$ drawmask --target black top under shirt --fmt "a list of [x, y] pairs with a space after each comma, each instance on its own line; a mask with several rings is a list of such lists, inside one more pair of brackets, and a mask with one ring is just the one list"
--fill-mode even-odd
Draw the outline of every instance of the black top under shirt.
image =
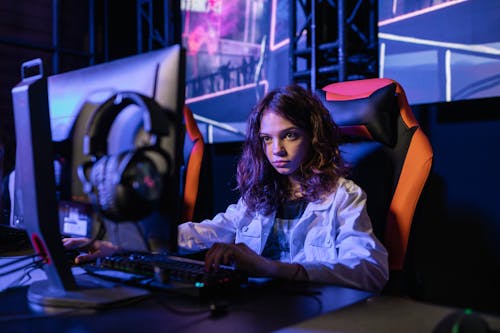
[[296, 200], [287, 201], [278, 207], [274, 223], [262, 253], [264, 257], [275, 260], [288, 261], [290, 260], [289, 256], [290, 248], [289, 244], [290, 232], [302, 215], [307, 205], [307, 201], [303, 199]]

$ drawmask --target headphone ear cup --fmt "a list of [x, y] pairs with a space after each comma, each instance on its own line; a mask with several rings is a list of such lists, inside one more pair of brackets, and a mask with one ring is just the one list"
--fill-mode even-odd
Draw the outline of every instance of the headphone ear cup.
[[113, 170], [108, 170], [109, 173], [113, 173], [116, 177], [113, 186], [113, 200], [112, 205], [108, 215], [112, 215], [115, 221], [138, 220], [148, 215], [152, 211], [152, 206], [150, 202], [140, 195], [136, 188], [138, 182], [134, 178], [137, 172], [137, 150], [119, 155], [119, 158], [114, 161]]
[[94, 186], [90, 178], [90, 173], [95, 163], [90, 161], [88, 161], [78, 166], [77, 173], [83, 187], [83, 192], [89, 196], [90, 201], [94, 204], [95, 204]]
[[104, 194], [107, 198], [102, 198], [106, 205], [103, 213], [109, 218], [115, 221], [123, 221], [138, 220], [143, 218], [150, 214], [157, 205], [162, 196], [163, 173], [159, 170], [158, 162], [154, 162], [150, 154], [145, 153], [151, 150], [145, 148], [121, 154], [108, 159], [105, 169], [107, 179]]
[[109, 218], [114, 218], [114, 186], [112, 183], [115, 174], [112, 170], [112, 164], [116, 162], [116, 156], [103, 156], [94, 164], [90, 172], [90, 181], [93, 185], [93, 190], [95, 198], [95, 203], [103, 215]]
[[108, 156], [103, 156], [94, 163], [90, 171], [89, 179], [92, 186], [92, 190], [94, 194], [95, 204], [99, 209], [101, 211], [105, 209], [106, 204], [103, 198], [104, 198], [106, 189], [105, 186], [105, 167], [107, 163]]
[[148, 147], [143, 149], [143, 154], [152, 161], [158, 171], [163, 177], [167, 176], [171, 172], [172, 162], [168, 153], [162, 150], [155, 147]]
[[134, 155], [125, 157], [119, 168], [120, 180], [116, 187], [116, 193], [115, 199], [120, 212], [129, 219], [138, 219], [143, 218], [152, 212], [159, 202], [162, 194], [162, 185], [163, 181], [161, 172], [158, 169], [157, 165], [144, 153], [145, 149], [141, 149], [134, 152]]
[[122, 182], [123, 173], [126, 169], [133, 158], [134, 152], [124, 152], [117, 155], [104, 156], [97, 162], [92, 171], [93, 179], [95, 186], [99, 209], [104, 216], [116, 222], [136, 219], [137, 213], [135, 210], [138, 204], [132, 197], [132, 189]]
[[120, 184], [122, 175], [118, 172], [119, 168], [118, 167], [125, 156], [133, 153], [127, 152], [117, 155], [113, 155], [107, 156], [103, 169], [104, 174], [102, 178], [103, 180], [103, 190], [100, 196], [101, 203], [100, 203], [103, 215], [113, 220], [118, 221], [124, 220], [120, 215], [120, 203], [117, 199], [117, 186]]
[[[86, 162], [77, 169], [85, 191], [99, 212], [105, 217], [116, 222], [140, 220], [149, 214], [155, 209], [162, 207], [158, 204], [170, 195], [171, 190], [165, 191], [164, 187], [169, 179], [174, 162], [168, 152], [161, 148], [160, 142], [169, 135], [170, 127], [170, 122], [176, 120], [151, 98], [132, 92], [120, 92], [108, 99], [92, 113], [87, 124], [83, 145], [84, 154], [92, 158], [93, 162]], [[120, 113], [132, 103], [143, 110], [143, 129], [148, 135], [147, 146], [143, 146], [143, 142], [134, 142], [136, 149], [111, 156], [105, 156], [109, 152], [108, 142], [110, 138], [112, 126]]]
[[138, 220], [147, 216], [155, 208], [162, 196], [162, 186], [165, 176], [164, 171], [168, 170], [168, 162], [163, 155], [152, 149], [140, 149], [135, 151], [125, 152], [118, 155], [103, 156], [93, 164], [90, 171], [89, 180], [92, 185], [95, 201], [101, 213], [107, 218], [116, 222]]

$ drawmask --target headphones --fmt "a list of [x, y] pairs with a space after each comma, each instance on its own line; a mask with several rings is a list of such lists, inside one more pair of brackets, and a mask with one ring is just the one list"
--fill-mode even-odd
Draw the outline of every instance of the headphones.
[[[120, 92], [108, 99], [95, 110], [88, 121], [83, 142], [83, 153], [91, 159], [80, 165], [77, 171], [85, 192], [98, 211], [105, 217], [115, 222], [140, 220], [148, 215], [156, 208], [163, 197], [165, 184], [172, 165], [172, 158], [159, 144], [161, 138], [169, 135], [169, 127], [175, 119], [172, 113], [158, 105], [153, 99], [134, 92]], [[130, 151], [125, 151], [115, 155], [108, 155], [108, 138], [113, 123], [121, 111], [131, 105], [135, 105], [142, 110], [143, 120], [143, 128], [150, 142]]]

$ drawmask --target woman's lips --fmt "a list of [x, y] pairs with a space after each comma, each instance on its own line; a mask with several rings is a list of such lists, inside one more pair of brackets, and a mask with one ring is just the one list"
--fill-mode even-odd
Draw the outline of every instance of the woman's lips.
[[274, 161], [273, 164], [275, 167], [281, 168], [286, 167], [289, 163], [289, 161]]

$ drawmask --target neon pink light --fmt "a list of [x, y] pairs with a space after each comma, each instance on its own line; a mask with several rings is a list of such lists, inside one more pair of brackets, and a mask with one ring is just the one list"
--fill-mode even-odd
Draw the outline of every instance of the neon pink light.
[[[223, 3], [222, 0], [207, 0], [206, 5], [206, 13], [201, 13], [198, 17], [198, 21], [194, 22], [190, 11], [186, 11], [184, 32], [183, 36], [186, 40], [186, 44], [188, 55], [196, 55], [204, 45], [208, 53], [212, 54], [218, 51], [219, 45], [219, 40], [235, 29], [238, 25], [240, 16], [237, 2], [227, 1]], [[189, 32], [189, 23], [194, 25]], [[199, 19], [203, 16], [203, 20]]]

